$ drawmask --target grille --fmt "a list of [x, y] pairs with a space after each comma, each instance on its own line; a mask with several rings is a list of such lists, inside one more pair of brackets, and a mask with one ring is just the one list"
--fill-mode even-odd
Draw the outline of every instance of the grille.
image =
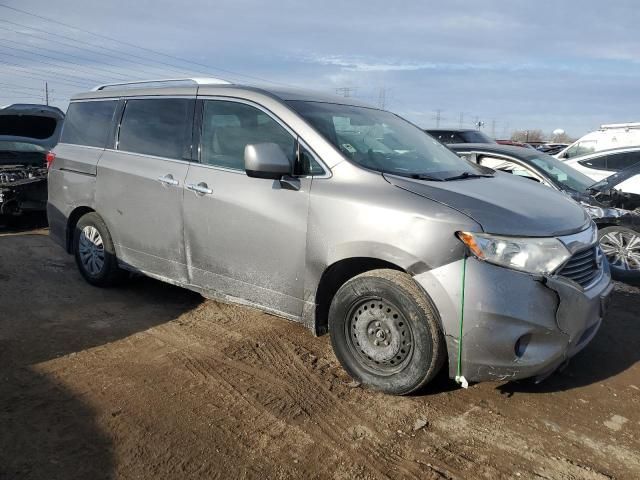
[[558, 275], [571, 279], [583, 287], [587, 286], [595, 279], [599, 272], [597, 257], [597, 247], [590, 247], [592, 248], [575, 253], [558, 273]]

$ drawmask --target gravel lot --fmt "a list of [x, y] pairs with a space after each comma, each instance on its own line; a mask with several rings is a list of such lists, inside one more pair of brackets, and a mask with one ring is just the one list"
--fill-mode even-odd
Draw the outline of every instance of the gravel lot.
[[49, 240], [45, 229], [0, 232], [0, 478], [67, 479], [132, 478], [147, 479], [182, 478], [326, 478], [349, 479], [406, 478], [523, 478], [578, 479], [640, 478], [640, 290], [617, 284], [608, 320], [592, 344], [574, 359], [567, 369], [537, 386], [527, 383], [486, 383], [462, 390], [442, 375], [420, 396], [398, 398], [367, 391], [353, 384], [334, 359], [327, 336], [315, 338], [301, 326], [252, 309], [215, 303], [190, 292], [144, 278], [132, 280], [126, 287], [107, 290], [92, 288], [81, 279], [71, 258]]

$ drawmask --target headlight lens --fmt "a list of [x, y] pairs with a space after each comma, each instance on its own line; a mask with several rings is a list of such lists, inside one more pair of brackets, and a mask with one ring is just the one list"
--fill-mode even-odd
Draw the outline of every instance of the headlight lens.
[[478, 259], [524, 272], [541, 274], [552, 272], [570, 257], [570, 253], [564, 245], [556, 238], [526, 238], [499, 236], [472, 232], [458, 232], [457, 234], [460, 239]]

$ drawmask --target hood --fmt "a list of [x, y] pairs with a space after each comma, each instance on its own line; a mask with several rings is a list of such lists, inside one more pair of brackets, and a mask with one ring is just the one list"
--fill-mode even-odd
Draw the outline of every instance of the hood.
[[394, 175], [384, 174], [386, 180], [395, 186], [458, 210], [475, 220], [488, 233], [515, 236], [557, 236], [571, 234], [584, 229], [590, 224], [591, 220], [587, 212], [569, 197], [530, 180], [497, 171], [494, 176], [489, 178], [477, 178], [440, 182], [415, 180]]

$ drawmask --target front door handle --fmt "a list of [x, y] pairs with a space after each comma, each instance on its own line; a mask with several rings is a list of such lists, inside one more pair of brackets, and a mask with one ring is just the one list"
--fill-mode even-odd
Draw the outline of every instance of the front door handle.
[[160, 177], [159, 176], [158, 181], [162, 183], [162, 184], [175, 186], [179, 185], [179, 181], [173, 178], [172, 174], [168, 174]]
[[187, 183], [186, 188], [197, 193], [197, 194], [204, 195], [209, 195], [213, 194], [213, 189], [209, 188], [207, 184], [203, 182], [200, 183], [196, 184], [188, 184]]

